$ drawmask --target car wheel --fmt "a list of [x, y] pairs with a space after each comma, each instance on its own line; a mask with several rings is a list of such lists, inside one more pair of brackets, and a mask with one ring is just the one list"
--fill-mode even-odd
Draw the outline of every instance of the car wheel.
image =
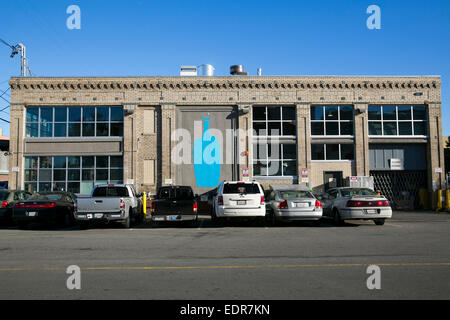
[[131, 211], [130, 211], [127, 218], [126, 219], [123, 224], [124, 228], [129, 229], [131, 226]]
[[334, 209], [333, 212], [333, 219], [335, 224], [339, 226], [343, 224], [343, 220], [342, 220], [338, 210], [336, 209]]
[[384, 225], [385, 223], [385, 219], [374, 219], [374, 223], [377, 225]]

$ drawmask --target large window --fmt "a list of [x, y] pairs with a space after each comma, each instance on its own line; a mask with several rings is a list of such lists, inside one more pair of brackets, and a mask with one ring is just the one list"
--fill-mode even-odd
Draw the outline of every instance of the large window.
[[94, 186], [98, 184], [117, 183], [123, 183], [123, 156], [68, 156], [70, 157], [62, 156], [46, 157], [42, 156], [40, 157], [25, 157], [25, 171], [24, 176], [25, 190], [29, 192], [46, 191], [67, 191], [75, 193], [89, 194]]
[[123, 136], [123, 107], [105, 107], [27, 107], [26, 112], [26, 137], [35, 137], [48, 138], [55, 137], [59, 138], [72, 137], [106, 137], [110, 136], [119, 137]]
[[312, 160], [319, 161], [331, 161], [350, 160], [354, 160], [354, 144], [311, 144], [311, 156]]
[[324, 105], [320, 106], [311, 106], [311, 112], [310, 116], [311, 120], [311, 136], [353, 136], [354, 132], [353, 117], [353, 106], [349, 105], [345, 105], [341, 106], [337, 105]]
[[376, 136], [427, 136], [427, 122], [426, 107], [423, 105], [370, 105], [368, 108], [369, 135]]
[[297, 149], [296, 138], [297, 134], [296, 117], [296, 106], [255, 106], [253, 110], [253, 175], [256, 177], [290, 177], [297, 176]]
[[262, 137], [271, 136], [275, 136], [296, 137], [296, 111], [295, 106], [255, 106], [253, 109], [253, 125], [254, 135]]

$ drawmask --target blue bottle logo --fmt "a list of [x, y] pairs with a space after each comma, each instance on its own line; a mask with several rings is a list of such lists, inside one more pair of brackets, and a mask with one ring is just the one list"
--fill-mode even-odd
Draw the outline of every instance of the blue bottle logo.
[[215, 187], [220, 183], [221, 163], [221, 147], [219, 142], [215, 137], [210, 135], [209, 122], [210, 118], [202, 117], [203, 121], [203, 133], [202, 137], [195, 140], [193, 147], [194, 169], [196, 181], [198, 187]]

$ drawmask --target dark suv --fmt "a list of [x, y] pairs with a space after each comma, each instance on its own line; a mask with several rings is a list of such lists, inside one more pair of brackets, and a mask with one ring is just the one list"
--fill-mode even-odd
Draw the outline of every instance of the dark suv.
[[7, 190], [0, 190], [0, 222], [7, 223], [12, 223], [12, 212], [14, 205], [18, 202], [28, 199], [32, 194], [25, 191]]

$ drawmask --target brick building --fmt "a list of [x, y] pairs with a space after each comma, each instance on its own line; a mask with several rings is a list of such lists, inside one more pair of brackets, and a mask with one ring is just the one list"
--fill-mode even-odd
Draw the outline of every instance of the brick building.
[[[194, 134], [191, 144], [196, 137], [192, 124], [210, 119], [209, 127], [223, 133], [223, 157], [233, 161], [222, 164], [220, 179], [241, 179], [246, 167], [250, 178], [261, 182], [265, 185], [280, 183], [297, 183], [307, 178], [316, 192], [323, 190], [350, 176], [374, 176], [377, 188], [393, 199], [405, 190], [415, 193], [421, 188], [431, 189], [444, 187], [444, 177], [435, 170], [444, 164], [441, 118], [441, 79], [437, 76], [396, 77], [324, 76], [304, 77], [300, 76], [217, 76], [211, 77], [11, 78], [11, 122], [10, 167], [20, 167], [19, 173], [10, 171], [9, 182], [11, 188], [23, 188], [30, 191], [64, 189], [78, 193], [88, 193], [95, 184], [109, 182], [133, 183], [142, 191], [154, 192], [159, 185], [167, 183], [190, 184], [200, 193], [212, 188], [203, 184], [197, 185], [194, 164], [177, 164], [178, 153], [174, 151], [177, 141], [170, 135], [177, 129], [184, 129]], [[277, 146], [265, 147], [274, 137], [277, 141]], [[278, 158], [271, 158], [274, 149], [278, 149]], [[275, 138], [271, 130], [278, 130]]]

